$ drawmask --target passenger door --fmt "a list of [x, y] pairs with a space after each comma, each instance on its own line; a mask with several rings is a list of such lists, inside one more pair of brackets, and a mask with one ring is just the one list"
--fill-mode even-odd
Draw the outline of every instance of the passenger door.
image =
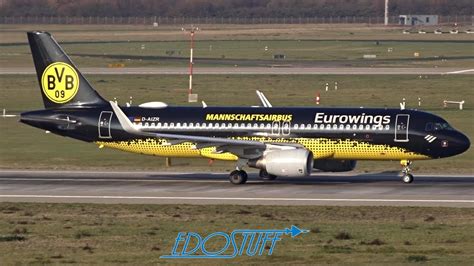
[[111, 133], [110, 126], [113, 113], [114, 112], [108, 111], [102, 111], [100, 114], [99, 120], [98, 123], [98, 128], [99, 138], [106, 139], [110, 139], [111, 137]]
[[397, 142], [408, 142], [409, 140], [409, 123], [410, 115], [408, 114], [397, 114], [396, 116], [395, 129], [395, 136], [394, 141]]

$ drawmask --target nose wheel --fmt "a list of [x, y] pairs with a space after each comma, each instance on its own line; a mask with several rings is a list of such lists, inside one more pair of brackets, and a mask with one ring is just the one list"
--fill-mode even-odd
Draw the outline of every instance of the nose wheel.
[[406, 175], [405, 173], [402, 177], [402, 180], [403, 182], [409, 184], [407, 183], [412, 183], [414, 178], [413, 179], [413, 175], [408, 173]]
[[235, 170], [230, 173], [229, 178], [230, 182], [235, 185], [245, 184], [248, 178], [248, 176], [246, 172], [242, 170]]
[[411, 161], [406, 160], [402, 160], [401, 163], [402, 167], [403, 165], [402, 174], [402, 181], [407, 184], [412, 183], [414, 180], [414, 178], [412, 174], [410, 173], [411, 171], [410, 164], [411, 166]]

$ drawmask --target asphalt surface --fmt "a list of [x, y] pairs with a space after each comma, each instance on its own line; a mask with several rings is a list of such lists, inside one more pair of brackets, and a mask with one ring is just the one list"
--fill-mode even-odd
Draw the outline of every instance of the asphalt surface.
[[210, 173], [129, 172], [81, 172], [59, 171], [29, 171], [1, 170], [0, 175], [0, 201], [43, 202], [125, 203], [180, 204], [239, 204], [250, 205], [254, 204], [273, 205], [370, 205], [474, 207], [474, 176], [450, 175], [415, 175], [415, 182], [411, 184], [402, 183], [396, 173], [362, 174], [337, 174], [317, 173], [305, 178], [280, 178], [274, 181], [260, 181], [255, 174], [250, 174], [247, 184], [238, 186], [230, 184], [225, 173], [214, 174]]
[[[245, 75], [249, 74], [260, 75], [326, 75], [333, 74], [337, 75], [341, 74], [348, 75], [403, 75], [407, 74], [414, 75], [428, 75], [461, 74], [474, 74], [474, 69], [456, 68], [408, 68], [354, 67], [197, 67], [193, 70], [193, 74], [224, 75]], [[159, 68], [145, 67], [127, 68], [81, 68], [80, 70], [85, 74], [118, 75], [153, 75], [188, 74], [189, 69], [186, 67], [165, 67]], [[13, 74], [34, 74], [36, 73], [33, 67], [0, 67], [0, 75]]]

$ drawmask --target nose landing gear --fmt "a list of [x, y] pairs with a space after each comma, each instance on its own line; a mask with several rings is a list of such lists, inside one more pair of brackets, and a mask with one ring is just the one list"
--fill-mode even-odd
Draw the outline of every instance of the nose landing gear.
[[407, 184], [410, 183], [412, 183], [414, 179], [413, 175], [409, 172], [411, 172], [411, 170], [410, 166], [412, 162], [408, 160], [401, 160], [401, 162], [400, 162], [403, 167], [402, 172], [402, 181]]

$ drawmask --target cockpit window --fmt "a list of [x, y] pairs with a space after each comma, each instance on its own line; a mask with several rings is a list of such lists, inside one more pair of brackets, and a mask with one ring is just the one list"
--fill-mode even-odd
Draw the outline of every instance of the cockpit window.
[[449, 130], [453, 130], [453, 129], [449, 124], [445, 122], [441, 123], [432, 123], [430, 122], [426, 124], [425, 130], [428, 131], [434, 131]]

